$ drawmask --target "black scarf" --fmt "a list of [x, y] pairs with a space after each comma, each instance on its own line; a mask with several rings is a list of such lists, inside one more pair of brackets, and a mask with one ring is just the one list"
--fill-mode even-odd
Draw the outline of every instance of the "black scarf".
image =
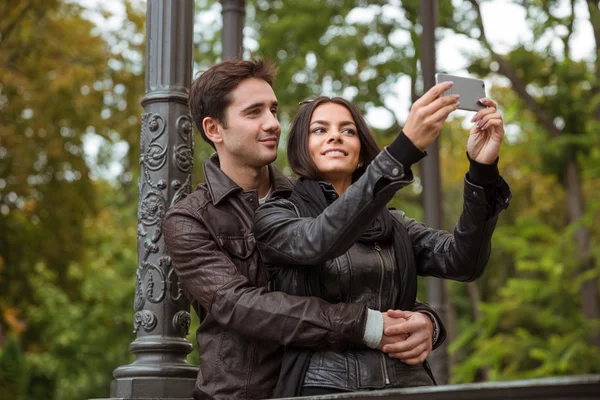
[[[405, 247], [411, 241], [405, 229], [391, 214], [387, 208], [383, 207], [381, 211], [365, 230], [358, 240], [367, 243], [384, 243], [392, 241], [397, 262], [401, 265], [400, 293], [396, 309], [411, 310], [415, 305], [417, 287], [416, 272], [414, 260]], [[288, 346], [285, 350], [278, 383], [273, 396], [278, 398], [300, 396], [305, 376], [313, 351]], [[296, 183], [292, 194], [289, 199], [296, 207], [301, 217], [318, 217], [329, 205], [326, 195], [336, 193], [333, 189], [324, 183], [301, 178]], [[323, 297], [319, 289], [319, 285], [316, 281], [309, 285], [297, 285], [303, 288], [311, 287], [311, 292], [302, 292], [288, 293], [294, 295]], [[318, 279], [318, 274], [311, 274], [311, 269], [304, 268], [303, 273], [307, 274], [307, 280], [313, 280]], [[316, 266], [312, 270], [317, 270], [321, 266]]]
[[[302, 217], [316, 217], [324, 211], [329, 205], [325, 192], [335, 193], [332, 188], [328, 188], [329, 184], [324, 183], [301, 178], [296, 183], [293, 193], [289, 199], [292, 202], [296, 205]], [[392, 237], [393, 224], [392, 221], [393, 218], [387, 208], [382, 208], [381, 213], [373, 220], [369, 226], [363, 233], [359, 239], [359, 241], [367, 243], [381, 242], [382, 243], [390, 241]]]

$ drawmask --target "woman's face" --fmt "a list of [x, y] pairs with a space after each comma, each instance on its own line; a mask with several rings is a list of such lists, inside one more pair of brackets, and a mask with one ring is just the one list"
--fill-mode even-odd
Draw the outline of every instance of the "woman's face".
[[308, 147], [312, 159], [324, 180], [332, 183], [340, 180], [351, 179], [353, 173], [356, 169], [360, 161], [361, 145], [356, 126], [350, 112], [345, 107], [335, 103], [326, 103], [317, 107], [312, 114], [309, 130]]

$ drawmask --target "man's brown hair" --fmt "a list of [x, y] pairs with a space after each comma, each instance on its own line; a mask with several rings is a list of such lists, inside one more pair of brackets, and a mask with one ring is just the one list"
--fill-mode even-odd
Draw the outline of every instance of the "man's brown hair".
[[221, 62], [212, 66], [198, 77], [192, 84], [188, 101], [191, 115], [204, 140], [214, 147], [214, 143], [207, 137], [202, 125], [204, 118], [209, 117], [217, 119], [225, 128], [227, 124], [226, 117], [226, 110], [232, 100], [230, 94], [242, 80], [250, 78], [264, 79], [271, 87], [279, 69], [271, 60], [252, 59], [248, 60], [234, 59]]

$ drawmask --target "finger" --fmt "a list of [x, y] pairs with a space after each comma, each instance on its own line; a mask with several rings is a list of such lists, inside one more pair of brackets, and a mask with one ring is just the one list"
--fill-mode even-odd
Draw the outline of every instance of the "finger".
[[499, 127], [503, 125], [503, 123], [502, 119], [492, 119], [483, 124], [480, 129], [485, 130], [486, 130], [492, 127]]
[[404, 363], [410, 365], [416, 365], [420, 364], [424, 362], [428, 355], [422, 354], [418, 356], [419, 357], [408, 359], [399, 359]]
[[451, 112], [456, 110], [459, 106], [461, 104], [457, 102], [452, 104], [451, 104], [444, 107], [435, 112], [432, 116], [431, 119], [436, 122], [441, 122], [445, 121]]
[[408, 311], [400, 310], [389, 310], [388, 309], [387, 314], [390, 318], [396, 318], [396, 319], [400, 318], [407, 319], [411, 317], [412, 312]]
[[456, 105], [459, 101], [460, 95], [450, 95], [448, 96], [444, 96], [437, 99], [431, 103], [426, 106], [422, 107], [422, 114], [426, 116], [432, 115], [441, 109], [449, 105]]
[[494, 114], [487, 115], [483, 118], [481, 120], [477, 121], [477, 126], [482, 127], [487, 123], [492, 120], [497, 120], [502, 122], [502, 116], [499, 114], [501, 113], [492, 113]]
[[409, 336], [406, 340], [402, 341], [398, 341], [393, 343], [389, 343], [383, 346], [383, 351], [387, 353], [403, 353], [411, 350], [420, 345], [426, 344], [425, 340], [419, 335], [412, 335], [414, 336]]
[[[502, 119], [502, 115], [499, 112], [495, 111], [495, 112], [485, 114], [481, 119], [480, 117], [480, 121], [487, 121], [491, 119]], [[486, 109], [489, 110], [497, 110], [493, 108], [489, 108], [491, 109]]]
[[492, 107], [488, 108], [486, 108], [478, 111], [473, 117], [471, 121], [471, 122], [475, 122], [481, 119], [485, 116], [497, 112], [497, 109]]
[[419, 331], [419, 330], [423, 329], [423, 325], [421, 321], [409, 319], [410, 320], [404, 320], [394, 325], [385, 328], [384, 332], [386, 336], [391, 336], [403, 334], [412, 334]]
[[420, 98], [415, 102], [413, 106], [419, 106], [419, 107], [423, 106], [428, 105], [453, 86], [453, 82], [447, 81], [448, 82], [443, 82], [434, 86], [430, 89]]
[[489, 98], [483, 98], [478, 101], [483, 105], [487, 107], [492, 107], [497, 108], [497, 103], [491, 99]]
[[410, 349], [402, 351], [394, 351], [395, 349], [393, 345], [389, 345], [393, 350], [388, 353], [391, 358], [392, 354], [394, 358], [403, 359], [408, 359], [417, 358], [423, 353], [429, 350], [427, 345], [423, 343], [419, 343], [414, 347]]

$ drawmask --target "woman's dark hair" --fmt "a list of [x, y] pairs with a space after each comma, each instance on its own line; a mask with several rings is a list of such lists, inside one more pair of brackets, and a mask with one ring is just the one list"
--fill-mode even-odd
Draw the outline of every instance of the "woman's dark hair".
[[310, 122], [315, 109], [323, 104], [332, 103], [345, 107], [350, 113], [357, 128], [357, 132], [361, 146], [360, 161], [362, 162], [362, 166], [356, 169], [353, 174], [352, 181], [356, 181], [364, 172], [366, 168], [379, 153], [381, 150], [377, 144], [372, 133], [362, 115], [355, 105], [348, 101], [340, 97], [329, 98], [329, 97], [322, 96], [310, 101], [304, 103], [294, 118], [292, 124], [288, 140], [287, 151], [289, 164], [292, 170], [301, 177], [317, 181], [323, 180], [323, 179], [310, 155], [308, 148], [308, 140], [310, 133]]

